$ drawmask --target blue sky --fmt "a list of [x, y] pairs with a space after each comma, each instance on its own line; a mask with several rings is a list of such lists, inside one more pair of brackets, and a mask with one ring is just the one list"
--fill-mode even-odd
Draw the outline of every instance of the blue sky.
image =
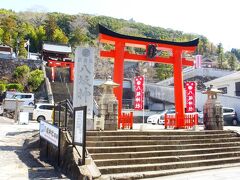
[[210, 0], [0, 0], [0, 8], [11, 9], [18, 12], [27, 10], [36, 11], [43, 11], [50, 12], [54, 11], [72, 14], [84, 13], [98, 15], [104, 15], [128, 20], [132, 18], [136, 21], [155, 26], [183, 31], [187, 33], [194, 33], [206, 36], [211, 41], [215, 44], [223, 43], [225, 50], [229, 50], [232, 48], [236, 48], [240, 49], [240, 35], [239, 14], [240, 0], [216, 0], [218, 1]]

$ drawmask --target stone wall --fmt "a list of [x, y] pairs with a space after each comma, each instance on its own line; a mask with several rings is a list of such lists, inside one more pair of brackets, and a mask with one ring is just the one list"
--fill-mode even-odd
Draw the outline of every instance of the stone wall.
[[41, 67], [42, 61], [38, 60], [12, 60], [0, 59], [0, 77], [5, 77], [11, 75], [15, 68], [22, 65], [26, 64], [27, 65], [32, 69], [36, 69]]
[[71, 179], [77, 180], [81, 180], [84, 178], [83, 177], [80, 172], [80, 166], [78, 166], [80, 157], [78, 153], [75, 148], [71, 145], [71, 141], [67, 137], [67, 132], [61, 131], [60, 132], [60, 143], [59, 148], [60, 146], [60, 151], [55, 146], [43, 139], [40, 140], [40, 156], [41, 160], [45, 160], [55, 167], [60, 167], [61, 171]]

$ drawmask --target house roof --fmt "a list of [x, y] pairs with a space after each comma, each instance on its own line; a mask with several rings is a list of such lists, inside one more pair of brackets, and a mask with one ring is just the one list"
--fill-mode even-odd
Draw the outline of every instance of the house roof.
[[71, 46], [67, 45], [52, 44], [44, 43], [43, 46], [43, 51], [55, 52], [62, 53], [72, 53]]
[[0, 50], [2, 54], [7, 54], [12, 53], [12, 48], [10, 46], [4, 45], [0, 45]]
[[231, 81], [238, 80], [240, 81], [240, 72], [238, 71], [239, 72], [234, 72], [231, 74], [215, 79], [211, 81], [209, 81], [203, 84], [207, 85], [214, 84], [212, 85], [219, 84], [226, 84], [226, 83]]

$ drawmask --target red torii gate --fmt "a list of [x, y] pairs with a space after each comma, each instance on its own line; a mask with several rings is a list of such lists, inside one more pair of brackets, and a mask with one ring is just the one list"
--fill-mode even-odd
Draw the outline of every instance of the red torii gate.
[[54, 81], [55, 79], [55, 68], [58, 67], [69, 67], [70, 75], [70, 81], [73, 82], [74, 78], [74, 62], [66, 62], [62, 61], [48, 60], [48, 66], [52, 68], [51, 71], [51, 80]]
[[[114, 58], [114, 72], [113, 77], [113, 81], [121, 85], [113, 90], [118, 100], [119, 105], [118, 108], [118, 115], [121, 115], [122, 109], [122, 103], [124, 67], [124, 60], [143, 61], [159, 63], [173, 64], [174, 70], [174, 92], [175, 98], [176, 120], [176, 128], [184, 128], [184, 121], [185, 115], [184, 108], [183, 83], [182, 70], [182, 66], [193, 66], [194, 62], [182, 57], [183, 52], [187, 53], [194, 52], [198, 44], [199, 39], [187, 42], [175, 42], [160, 40], [144, 38], [137, 37], [119, 34], [110, 30], [106, 28], [99, 24], [99, 42], [115, 45], [115, 49], [108, 51], [100, 50], [100, 57], [110, 58]], [[147, 53], [143, 55], [137, 54], [132, 54], [125, 50], [125, 46], [143, 48], [147, 49], [149, 45], [154, 45], [158, 49], [166, 50], [172, 52], [172, 56], [168, 57], [160, 57], [160, 56], [152, 58], [147, 57]]]

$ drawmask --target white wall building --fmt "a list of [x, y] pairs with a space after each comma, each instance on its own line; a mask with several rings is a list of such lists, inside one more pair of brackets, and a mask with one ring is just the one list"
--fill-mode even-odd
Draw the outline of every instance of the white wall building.
[[236, 72], [229, 75], [218, 78], [211, 81], [204, 83], [208, 88], [211, 85], [213, 85], [215, 89], [216, 88], [223, 91], [223, 94], [225, 94], [229, 96], [240, 96], [240, 72]]

